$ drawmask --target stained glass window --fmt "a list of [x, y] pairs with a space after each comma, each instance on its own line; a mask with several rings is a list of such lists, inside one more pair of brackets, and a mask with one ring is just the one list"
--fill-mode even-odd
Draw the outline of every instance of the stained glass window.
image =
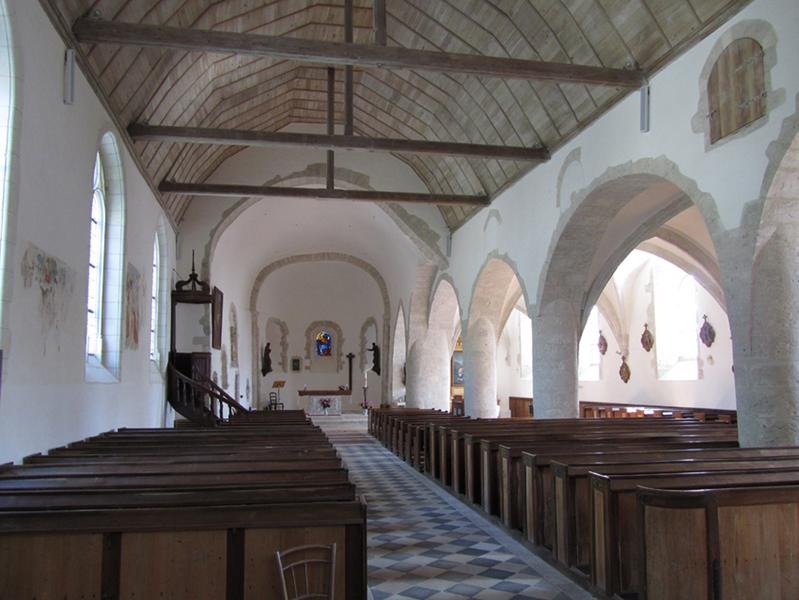
[[324, 357], [332, 356], [332, 337], [327, 331], [322, 331], [317, 334], [315, 342], [317, 356]]

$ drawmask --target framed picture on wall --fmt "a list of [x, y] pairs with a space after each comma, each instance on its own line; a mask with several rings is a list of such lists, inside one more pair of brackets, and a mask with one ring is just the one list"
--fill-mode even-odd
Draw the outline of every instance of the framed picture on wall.
[[222, 326], [223, 304], [223, 293], [215, 286], [212, 292], [212, 304], [211, 308], [212, 316], [212, 337], [211, 346], [215, 349], [220, 349], [222, 341]]
[[452, 386], [463, 386], [464, 382], [463, 351], [454, 351], [452, 358]]
[[301, 369], [301, 358], [299, 357], [292, 357], [291, 360], [291, 371], [294, 372], [299, 372]]

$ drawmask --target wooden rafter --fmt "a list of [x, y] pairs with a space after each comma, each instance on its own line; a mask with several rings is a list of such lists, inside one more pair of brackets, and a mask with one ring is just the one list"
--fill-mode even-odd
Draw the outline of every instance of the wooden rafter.
[[179, 194], [197, 196], [236, 197], [267, 197], [304, 198], [328, 200], [347, 200], [373, 202], [396, 202], [447, 205], [460, 205], [489, 206], [490, 200], [488, 196], [451, 195], [404, 192], [288, 187], [217, 184], [199, 184], [164, 181], [159, 186], [159, 192], [167, 194]]
[[128, 133], [134, 141], [169, 142], [266, 147], [275, 146], [302, 146], [320, 149], [333, 149], [379, 151], [400, 153], [429, 154], [535, 162], [549, 160], [549, 153], [547, 149], [449, 142], [365, 137], [357, 136], [255, 131], [247, 130], [188, 127], [157, 126], [133, 123], [128, 128]]
[[354, 44], [273, 36], [104, 21], [80, 18], [73, 24], [73, 33], [79, 42], [170, 48], [192, 51], [256, 55], [325, 64], [457, 73], [510, 79], [539, 80], [630, 88], [640, 88], [647, 79], [642, 71], [477, 55], [449, 53], [376, 45]]

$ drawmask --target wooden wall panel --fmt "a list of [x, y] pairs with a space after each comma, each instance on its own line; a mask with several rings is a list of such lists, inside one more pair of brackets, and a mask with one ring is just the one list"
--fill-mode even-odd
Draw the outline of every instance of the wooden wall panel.
[[345, 527], [325, 527], [254, 529], [247, 530], [245, 538], [245, 577], [244, 596], [245, 600], [281, 600], [282, 595], [275, 553], [279, 550], [287, 550], [294, 547], [312, 544], [327, 544], [336, 543], [336, 581], [335, 600], [344, 600], [346, 591], [345, 568]]
[[645, 510], [646, 560], [645, 569], [647, 581], [647, 600], [684, 600], [690, 598], [703, 599], [708, 598], [708, 575], [705, 509], [673, 509], [647, 506]]
[[102, 534], [27, 534], [7, 534], [0, 536], [0, 599], [7, 600], [59, 600], [76, 598], [90, 600], [100, 600], [102, 565]]
[[792, 600], [799, 597], [799, 504], [783, 504], [719, 507], [720, 572], [721, 596], [725, 600], [750, 600], [754, 598], [767, 598], [775, 600]]
[[190, 598], [194, 600], [226, 600], [226, 586], [227, 531], [198, 531], [143, 533], [127, 533], [122, 535], [120, 577], [120, 600], [143, 600], [159, 598]]

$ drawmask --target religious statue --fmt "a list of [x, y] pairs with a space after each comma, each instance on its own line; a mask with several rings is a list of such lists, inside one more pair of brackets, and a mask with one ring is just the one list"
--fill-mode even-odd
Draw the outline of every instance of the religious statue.
[[373, 360], [372, 371], [379, 375], [381, 374], [380, 361], [380, 349], [374, 341], [370, 349], [369, 349], [373, 354]]
[[265, 346], [263, 351], [261, 372], [264, 377], [274, 369], [272, 369], [271, 352], [271, 345], [268, 341]]

